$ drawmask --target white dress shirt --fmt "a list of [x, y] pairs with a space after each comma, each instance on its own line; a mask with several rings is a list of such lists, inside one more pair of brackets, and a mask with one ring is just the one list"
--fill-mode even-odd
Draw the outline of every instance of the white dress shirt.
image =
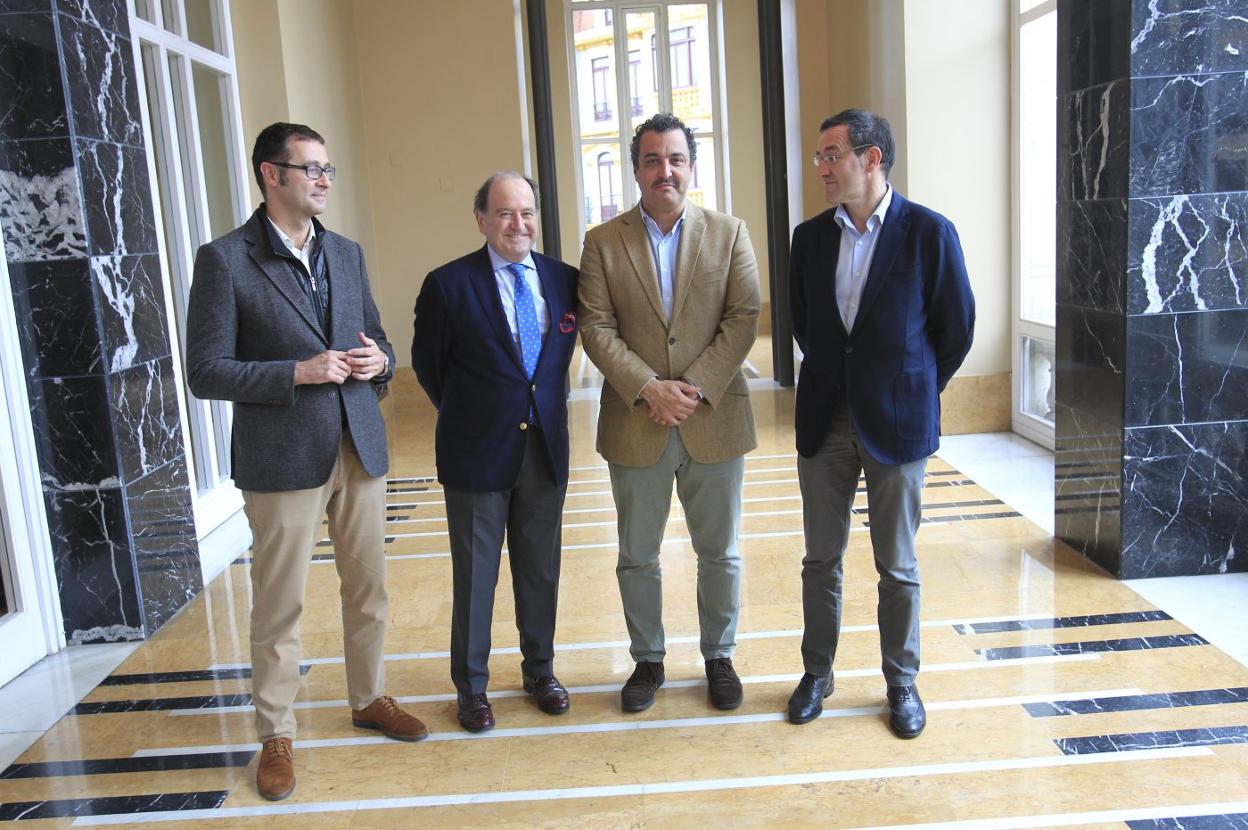
[[[511, 262], [497, 253], [487, 244], [487, 248], [494, 271], [495, 279], [505, 315], [514, 342], [519, 346], [519, 336], [516, 317], [514, 287], [514, 276], [509, 267]], [[532, 257], [529, 253], [520, 264], [524, 266], [526, 280], [533, 298], [539, 330], [544, 340], [549, 325], [547, 306], [543, 295], [540, 280]]]
[[684, 211], [669, 233], [663, 234], [656, 221], [649, 216], [643, 208], [639, 208], [643, 223], [647, 231], [657, 271], [661, 298], [666, 317], [670, 321], [673, 305], [674, 283], [674, 274], [677, 253], [685, 219]]
[[891, 185], [887, 185], [885, 194], [876, 209], [868, 218], [865, 232], [858, 232], [844, 205], [838, 206], [834, 218], [842, 229], [836, 271], [836, 298], [842, 321], [847, 332], [851, 332], [860, 306], [863, 290], [870, 270], [883, 221], [890, 205], [893, 192]]

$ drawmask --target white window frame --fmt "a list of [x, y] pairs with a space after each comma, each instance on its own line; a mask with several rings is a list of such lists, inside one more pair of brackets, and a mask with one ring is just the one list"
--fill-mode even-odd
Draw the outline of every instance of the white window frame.
[[[223, 121], [229, 134], [225, 141], [232, 201], [235, 207], [232, 226], [240, 225], [252, 211], [249, 183], [250, 166], [245, 148], [228, 0], [213, 0], [214, 38], [225, 54], [215, 52], [165, 28], [160, 16], [171, 9], [177, 32], [186, 33], [184, 0], [166, 0], [150, 4], [157, 19], [154, 24], [137, 16], [135, 0], [129, 0], [134, 59], [143, 124], [152, 126], [152, 141], [147, 143], [148, 172], [162, 263], [167, 263], [170, 273], [164, 274], [165, 297], [182, 429], [188, 443], [186, 448], [197, 537], [201, 540], [242, 509], [242, 496], [229, 478], [228, 463], [232, 407], [228, 403], [199, 400], [189, 393], [184, 376], [184, 357], [179, 332], [192, 277], [195, 252], [192, 240], [212, 238], [191, 62], [198, 63], [222, 76]], [[216, 552], [201, 547], [201, 563], [206, 581], [220, 571], [237, 552], [226, 548]], [[149, 112], [144, 49], [155, 50], [159, 112]], [[165, 216], [160, 191], [162, 184], [170, 189], [166, 201], [173, 215]], [[166, 233], [177, 240], [178, 251], [167, 250]], [[159, 178], [156, 170], [163, 163], [174, 174]], [[180, 72], [170, 70], [170, 54], [178, 58]], [[177, 129], [178, 118], [184, 119], [185, 131]], [[208, 487], [201, 492], [200, 478], [207, 479]], [[184, 170], [190, 170], [189, 182], [182, 179]]]
[[731, 214], [731, 193], [726, 172], [729, 168], [729, 144], [726, 126], [727, 104], [722, 81], [725, 71], [722, 0], [565, 0], [565, 25], [574, 151], [576, 159], [578, 246], [583, 243], [586, 226], [584, 211], [587, 190], [582, 155], [584, 147], [580, 129], [579, 96], [573, 11], [608, 11], [612, 13], [616, 91], [616, 113], [622, 199], [617, 215], [631, 209], [636, 203], [632, 176], [626, 176], [626, 172], [632, 172], [630, 149], [632, 134], [632, 99], [629, 87], [629, 51], [627, 35], [627, 14], [636, 12], [656, 14], [655, 74], [659, 87], [659, 107], [661, 112], [672, 112], [669, 44], [666, 7], [702, 3], [708, 7], [708, 52], [711, 77], [712, 119], [717, 129], [707, 132], [695, 132], [695, 140], [709, 139], [715, 147], [715, 179], [718, 202], [715, 210]]
[[0, 687], [45, 656], [66, 646], [50, 532], [47, 519], [13, 296], [0, 229], [0, 434], [9, 438], [12, 452], [0, 453], [0, 574], [8, 612], [0, 616]]
[[1049, 13], [1056, 13], [1057, 0], [1046, 0], [1021, 13], [1018, 0], [1011, 0], [1011, 78], [1012, 84], [1011, 107], [1012, 161], [1011, 167], [1013, 202], [1011, 235], [1012, 305], [1012, 430], [1020, 435], [1051, 450], [1055, 447], [1055, 430], [1053, 426], [1023, 410], [1023, 385], [1026, 381], [1024, 339], [1029, 338], [1055, 345], [1055, 327], [1024, 319], [1022, 315], [1022, 212], [1020, 206], [1021, 192], [1021, 92], [1020, 39], [1023, 26]]

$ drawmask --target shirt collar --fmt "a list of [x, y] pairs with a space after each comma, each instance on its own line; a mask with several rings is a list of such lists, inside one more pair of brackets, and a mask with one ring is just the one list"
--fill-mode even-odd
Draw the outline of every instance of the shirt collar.
[[278, 227], [276, 222], [266, 215], [265, 217], [273, 228], [284, 245], [292, 251], [301, 251], [311, 245], [316, 235], [316, 220], [308, 221], [308, 237], [306, 242], [303, 242], [303, 247], [295, 245], [295, 240], [287, 236], [285, 231]]
[[[891, 185], [886, 183], [886, 191], [880, 202], [867, 221], [867, 232], [882, 226], [892, 200], [893, 192]], [[842, 229], [853, 228], [857, 232], [856, 228], [843, 203], [836, 208], [835, 219]]]
[[[513, 262], [498, 254], [487, 241], [487, 249], [494, 272], [508, 268]], [[529, 269], [536, 271], [536, 267], [530, 251], [519, 263]]]
[[[665, 236], [655, 220], [646, 212], [643, 206], [638, 202], [640, 214], [647, 229], [656, 233], [661, 237]], [[673, 227], [671, 233], [674, 234], [681, 230], [687, 214], [687, 204]]]

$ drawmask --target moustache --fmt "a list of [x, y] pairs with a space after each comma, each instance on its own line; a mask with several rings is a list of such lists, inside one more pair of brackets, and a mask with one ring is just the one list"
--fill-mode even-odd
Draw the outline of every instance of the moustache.
[[665, 185], [669, 185], [674, 187], [678, 187], [678, 182], [674, 179], [661, 179], [656, 181], [652, 184], [652, 188], [657, 188]]

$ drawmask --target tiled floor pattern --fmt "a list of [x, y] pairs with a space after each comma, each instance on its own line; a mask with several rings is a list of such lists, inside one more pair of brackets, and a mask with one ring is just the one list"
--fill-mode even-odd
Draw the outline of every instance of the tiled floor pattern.
[[522, 694], [506, 563], [496, 600], [492, 692], [499, 727], [473, 736], [457, 727], [446, 656], [450, 606], [450, 568], [440, 490], [429, 467], [432, 414], [413, 386], [401, 382], [386, 403], [393, 450], [388, 557], [392, 620], [387, 645], [388, 688], [429, 725], [432, 735], [417, 745], [395, 743], [349, 725], [332, 548], [317, 548], [303, 619], [305, 678], [298, 705], [297, 790], [289, 800], [271, 805], [256, 794], [247, 660], [248, 568], [244, 555], [156, 637], [144, 644], [0, 776], [0, 820], [22, 820], [34, 828], [153, 822], [171, 828], [680, 827], [1164, 828], [1248, 826], [1248, 669], [1078, 556], [942, 459], [929, 462], [919, 549], [923, 581], [923, 669], [919, 683], [930, 712], [928, 730], [913, 742], [896, 740], [886, 728], [875, 621], [875, 590], [865, 511], [857, 514], [846, 569], [846, 605], [836, 690], [821, 719], [798, 728], [780, 716], [799, 674], [801, 519], [791, 432], [792, 390], [753, 392], [761, 446], [747, 458], [742, 544], [745, 570], [736, 665], [746, 684], [745, 704], [731, 713], [708, 706], [697, 643], [694, 559], [676, 503], [663, 552], [668, 681], [651, 710], [627, 717], [618, 710], [618, 688], [631, 670], [614, 573], [614, 514], [605, 467], [592, 449], [594, 403], [573, 403], [573, 479], [567, 499], [556, 670], [573, 695], [569, 715], [546, 717]]

